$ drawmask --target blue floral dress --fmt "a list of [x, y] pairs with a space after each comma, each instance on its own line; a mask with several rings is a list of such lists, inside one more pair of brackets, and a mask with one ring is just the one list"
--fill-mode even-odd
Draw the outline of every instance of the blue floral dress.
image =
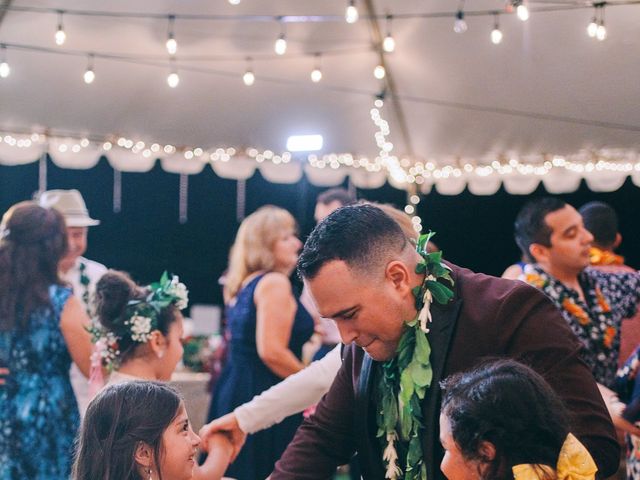
[[54, 285], [49, 288], [51, 307], [38, 308], [29, 317], [26, 329], [18, 330], [0, 331], [0, 360], [9, 370], [5, 385], [0, 385], [0, 480], [28, 479], [33, 480], [60, 480], [69, 478], [71, 470], [74, 440], [79, 424], [78, 408], [69, 379], [70, 358], [64, 338], [59, 328], [61, 312], [71, 293], [70, 289]]

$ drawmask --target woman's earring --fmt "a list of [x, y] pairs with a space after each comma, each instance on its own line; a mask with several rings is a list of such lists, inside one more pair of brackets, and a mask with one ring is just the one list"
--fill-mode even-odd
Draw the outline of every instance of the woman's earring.
[[152, 471], [150, 467], [147, 471], [147, 472], [149, 476], [149, 480], [153, 480], [152, 473]]

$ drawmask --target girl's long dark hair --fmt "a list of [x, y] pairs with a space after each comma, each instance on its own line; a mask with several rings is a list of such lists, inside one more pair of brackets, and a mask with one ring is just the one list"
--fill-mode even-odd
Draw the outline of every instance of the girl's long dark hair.
[[50, 306], [49, 287], [53, 284], [61, 284], [58, 274], [58, 263], [67, 251], [67, 241], [65, 221], [62, 215], [54, 209], [43, 208], [32, 202], [21, 202], [11, 207], [4, 215], [0, 229], [0, 330], [7, 331], [16, 328], [25, 328], [29, 316], [36, 308]]
[[170, 386], [157, 382], [132, 381], [107, 387], [91, 402], [87, 410], [77, 442], [75, 459], [72, 476], [72, 480], [146, 480], [139, 473], [139, 467], [135, 460], [135, 453], [141, 441], [147, 444], [153, 451], [153, 457], [155, 464], [153, 468], [161, 480], [160, 459], [163, 453], [162, 436], [164, 432], [176, 416], [182, 400], [179, 394]]
[[[513, 360], [500, 360], [483, 364], [471, 371], [454, 375], [446, 379], [442, 385], [444, 393], [441, 412], [449, 419], [453, 439], [460, 449], [465, 459], [478, 461], [488, 466], [481, 477], [485, 480], [513, 479], [512, 466], [520, 464], [530, 464], [547, 465], [555, 468], [560, 450], [569, 431], [569, 416], [561, 401], [545, 380], [530, 368]], [[482, 457], [479, 446], [485, 441], [495, 445], [496, 457], [492, 460]]]

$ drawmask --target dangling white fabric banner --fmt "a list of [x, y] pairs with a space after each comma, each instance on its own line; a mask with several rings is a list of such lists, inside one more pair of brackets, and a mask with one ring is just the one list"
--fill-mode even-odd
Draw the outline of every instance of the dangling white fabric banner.
[[310, 183], [316, 186], [323, 187], [334, 187], [342, 184], [347, 174], [346, 169], [320, 168], [314, 167], [307, 163], [305, 163], [303, 169], [306, 176]]
[[246, 180], [253, 176], [257, 163], [256, 161], [245, 156], [235, 156], [232, 160], [226, 161], [220, 160], [211, 162], [210, 164], [215, 173], [222, 178], [241, 180]]
[[528, 195], [535, 191], [540, 182], [540, 177], [533, 175], [525, 175], [518, 173], [511, 173], [502, 175], [503, 184], [506, 192], [513, 195]]
[[106, 153], [107, 159], [112, 167], [123, 172], [149, 172], [154, 166], [158, 157], [156, 154], [149, 157], [145, 157], [139, 153], [133, 153], [129, 150], [114, 146], [113, 148]]
[[385, 183], [387, 179], [386, 175], [383, 171], [377, 172], [368, 172], [362, 168], [358, 168], [356, 169], [351, 169], [349, 175], [352, 182], [357, 188], [366, 189], [374, 189], [382, 187]]
[[0, 142], [0, 164], [12, 166], [32, 163], [39, 160], [42, 155], [46, 150], [46, 145], [43, 143], [31, 143], [31, 145], [23, 147], [18, 147], [10, 145], [3, 141], [4, 142]]
[[167, 172], [180, 174], [193, 175], [200, 173], [204, 168], [207, 162], [205, 156], [195, 157], [189, 159], [185, 158], [184, 154], [180, 152], [165, 157], [160, 160], [162, 168]]
[[269, 181], [275, 183], [291, 184], [296, 183], [302, 178], [303, 172], [302, 165], [297, 161], [293, 160], [285, 164], [281, 163], [277, 165], [271, 162], [264, 162], [260, 164], [259, 169], [264, 178]]
[[49, 154], [54, 164], [61, 168], [76, 169], [89, 169], [95, 167], [104, 152], [101, 148], [94, 144], [90, 144], [86, 147], [80, 147], [74, 139], [67, 139], [51, 138], [49, 145]]

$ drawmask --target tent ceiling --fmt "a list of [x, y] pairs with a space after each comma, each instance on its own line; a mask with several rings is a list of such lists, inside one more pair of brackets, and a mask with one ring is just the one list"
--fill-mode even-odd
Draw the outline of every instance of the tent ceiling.
[[[365, 18], [351, 26], [344, 22], [288, 23], [286, 29], [289, 46], [286, 56], [276, 58], [272, 48], [281, 28], [274, 22], [176, 20], [180, 85], [170, 90], [165, 80], [170, 68], [165, 47], [168, 20], [64, 16], [67, 43], [57, 48], [52, 40], [58, 18], [53, 14], [8, 10], [0, 27], [0, 42], [8, 44], [7, 54], [13, 73], [0, 81], [0, 130], [26, 130], [43, 127], [86, 135], [124, 135], [145, 141], [204, 147], [224, 145], [284, 151], [287, 135], [299, 133], [322, 133], [326, 151], [376, 156], [375, 129], [369, 115], [373, 97], [382, 88], [371, 72], [378, 61], [370, 24]], [[393, 19], [392, 29], [398, 48], [385, 58], [406, 123], [408, 136], [403, 136], [391, 101], [385, 107], [395, 154], [442, 160], [454, 157], [480, 159], [489, 154], [516, 152], [521, 155], [546, 153], [569, 154], [582, 150], [607, 148], [640, 149], [640, 81], [640, 4], [606, 7], [607, 41], [599, 42], [586, 36], [586, 26], [594, 13], [592, 9], [533, 13], [526, 24], [511, 15], [499, 16], [504, 39], [497, 47], [488, 40], [494, 18], [467, 16], [468, 31], [462, 35], [452, 32], [453, 18]], [[224, 0], [88, 2], [84, 0], [13, 0], [11, 7], [36, 6], [55, 8], [179, 14], [343, 15], [345, 0], [243, 1], [236, 7]], [[377, 14], [451, 12], [458, 4], [452, 0], [372, 0]], [[81, 79], [87, 63], [86, 57], [16, 49], [12, 45], [27, 45], [68, 52], [145, 56], [145, 62], [95, 58], [96, 82], [86, 86]], [[308, 80], [315, 51], [333, 52], [322, 57], [323, 81], [317, 85]], [[465, 10], [504, 9], [504, 0], [468, 0]], [[250, 89], [241, 83], [247, 56], [252, 56], [256, 82]], [[530, 1], [531, 9], [585, 3], [566, 1]], [[365, 13], [365, 2], [358, 1], [361, 15]]]

